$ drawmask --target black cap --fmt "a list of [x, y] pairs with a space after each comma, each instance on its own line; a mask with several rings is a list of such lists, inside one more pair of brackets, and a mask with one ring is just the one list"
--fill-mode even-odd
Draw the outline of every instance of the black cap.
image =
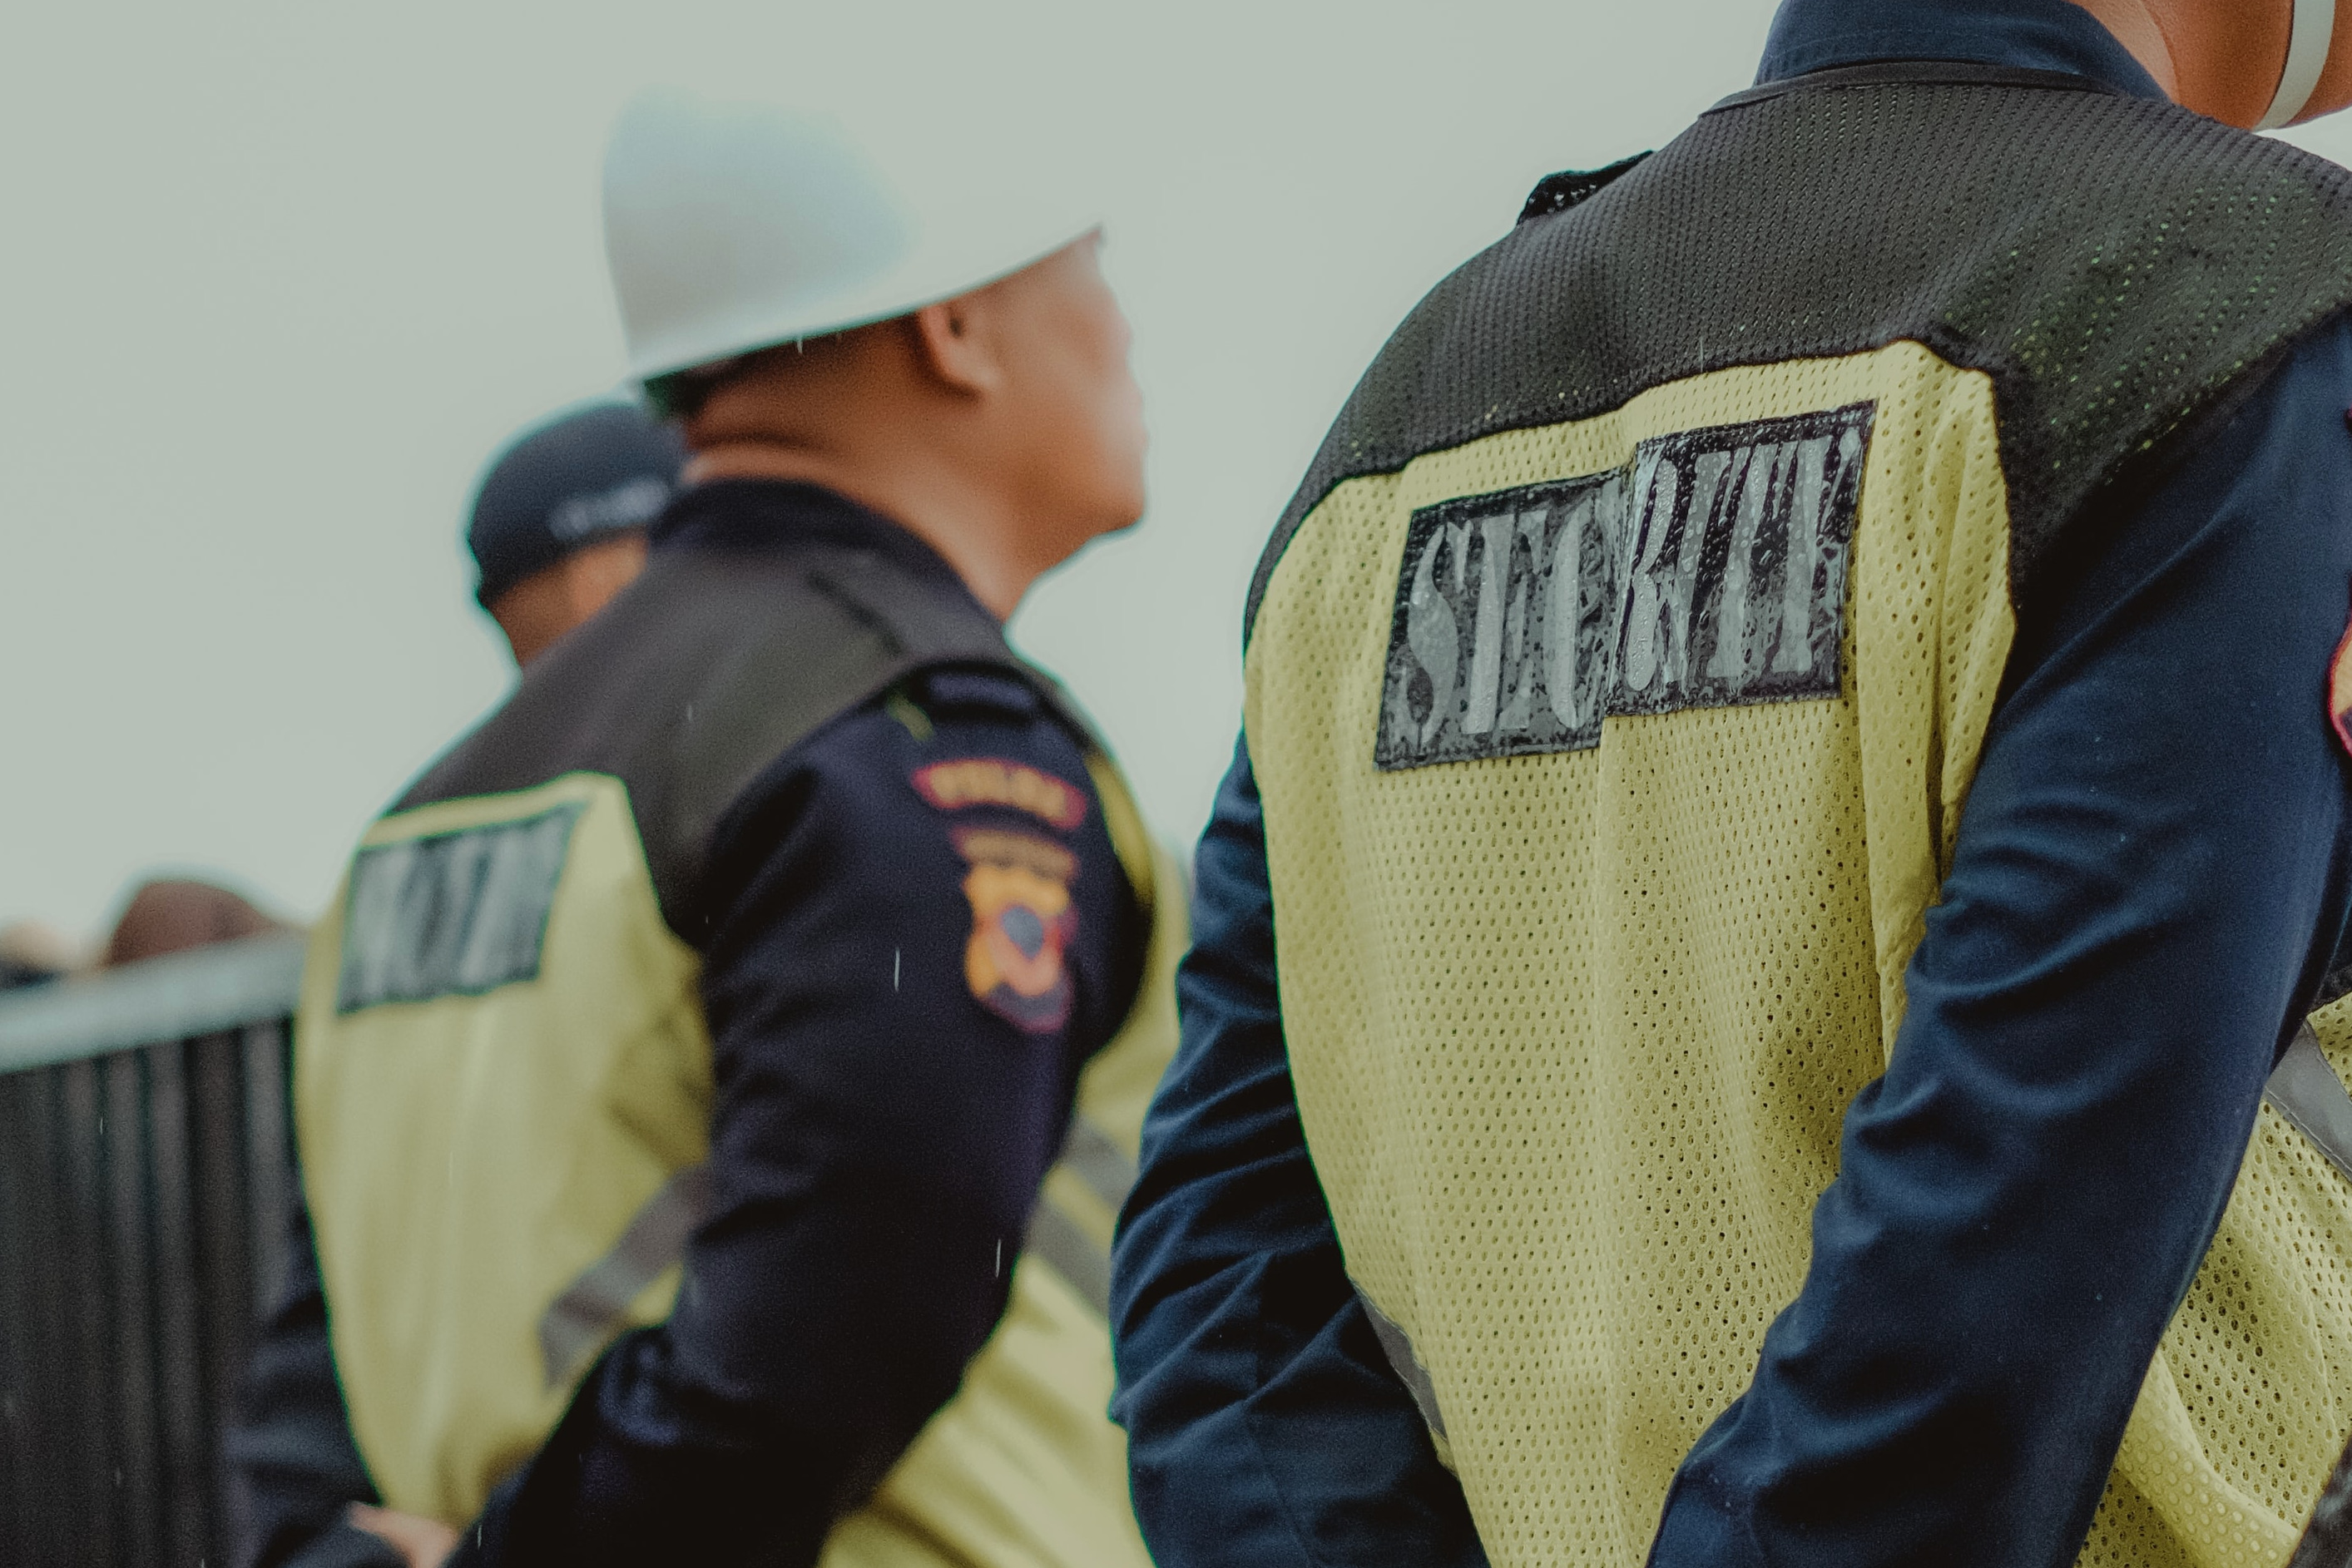
[[675, 494], [686, 454], [677, 432], [634, 403], [599, 403], [537, 426], [513, 441], [489, 465], [476, 493], [467, 539], [478, 570], [477, 599], [486, 606], [514, 584], [604, 537], [649, 525]]

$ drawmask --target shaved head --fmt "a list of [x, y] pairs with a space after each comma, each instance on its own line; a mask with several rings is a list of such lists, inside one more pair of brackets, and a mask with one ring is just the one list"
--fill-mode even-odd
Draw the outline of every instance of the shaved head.
[[1001, 281], [891, 320], [748, 356], [700, 388], [687, 423], [689, 483], [735, 476], [798, 479], [827, 486], [898, 521], [939, 549], [992, 612], [1007, 617], [1034, 579], [1097, 537], [1137, 522], [1144, 507], [1145, 436], [1139, 392], [1129, 366], [1129, 329], [1098, 267], [1099, 237], [1090, 235]]

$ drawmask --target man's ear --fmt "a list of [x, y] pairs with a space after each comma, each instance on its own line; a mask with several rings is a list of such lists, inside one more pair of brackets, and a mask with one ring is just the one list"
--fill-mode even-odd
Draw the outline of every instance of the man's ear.
[[1003, 384], [1006, 373], [997, 349], [994, 313], [986, 289], [923, 308], [909, 318], [909, 328], [919, 366], [935, 381], [956, 392], [977, 397], [993, 392]]

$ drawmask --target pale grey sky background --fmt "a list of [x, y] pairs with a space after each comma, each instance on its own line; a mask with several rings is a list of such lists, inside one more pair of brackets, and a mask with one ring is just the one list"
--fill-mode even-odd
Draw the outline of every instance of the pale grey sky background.
[[[213, 874], [305, 918], [327, 899], [353, 835], [421, 765], [502, 695], [510, 679], [501, 644], [471, 605], [458, 529], [478, 465], [517, 426], [619, 381], [621, 347], [604, 276], [595, 191], [604, 129], [633, 91], [660, 83], [887, 115], [905, 135], [949, 137], [982, 114], [1062, 126], [1106, 184], [1110, 269], [1132, 319], [1153, 436], [1151, 512], [1136, 533], [1098, 546], [1038, 591], [1014, 628], [1023, 647], [1066, 677], [1107, 728], [1162, 835], [1189, 841], [1203, 818], [1238, 724], [1240, 604], [1260, 543], [1341, 400], [1396, 320], [1444, 271], [1507, 229], [1536, 179], [1659, 144], [1753, 72], [1771, 0], [1457, 0], [1449, 4], [785, 3], [162, 5], [16, 7], [0, 31], [0, 912], [90, 937], [133, 879], [156, 869]], [[2340, 160], [2352, 152], [2352, 126], [2336, 120], [2295, 139]]]

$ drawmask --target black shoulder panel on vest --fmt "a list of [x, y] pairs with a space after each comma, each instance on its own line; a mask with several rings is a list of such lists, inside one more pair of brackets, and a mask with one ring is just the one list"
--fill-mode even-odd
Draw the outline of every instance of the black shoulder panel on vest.
[[664, 910], [675, 925], [700, 876], [710, 834], [730, 805], [773, 759], [830, 719], [919, 669], [940, 664], [988, 664], [1016, 674], [1066, 715], [1053, 685], [1010, 653], [995, 622], [951, 591], [906, 573], [873, 552], [814, 544], [753, 551], [678, 549], [656, 551], [644, 575], [598, 615], [532, 666], [509, 702], [426, 772], [397, 805], [401, 810], [448, 799], [526, 789], [573, 770], [608, 773], [624, 780]]
[[1439, 285], [1403, 323], [1350, 397], [1260, 559], [1244, 624], [1252, 628], [1273, 570], [1303, 517], [1340, 483], [1501, 432], [1594, 417], [1662, 384], [1722, 368], [1859, 353], [1907, 339], [1995, 380], [2012, 527], [2012, 591], [2025, 598], [2036, 570], [2092, 503], [2154, 476], [2172, 437], [2292, 343], [2352, 305], [2352, 174], [2321, 159], [2180, 110], [2042, 74], [1929, 63], [1823, 74], [1731, 99], [1661, 152], [1554, 215], [1534, 216]]
[[1517, 222], [1522, 224], [1563, 212], [1580, 204], [1630, 172], [1653, 154], [1644, 152], [1596, 171], [1569, 171], [1554, 173], [1540, 181], [1526, 200]]

